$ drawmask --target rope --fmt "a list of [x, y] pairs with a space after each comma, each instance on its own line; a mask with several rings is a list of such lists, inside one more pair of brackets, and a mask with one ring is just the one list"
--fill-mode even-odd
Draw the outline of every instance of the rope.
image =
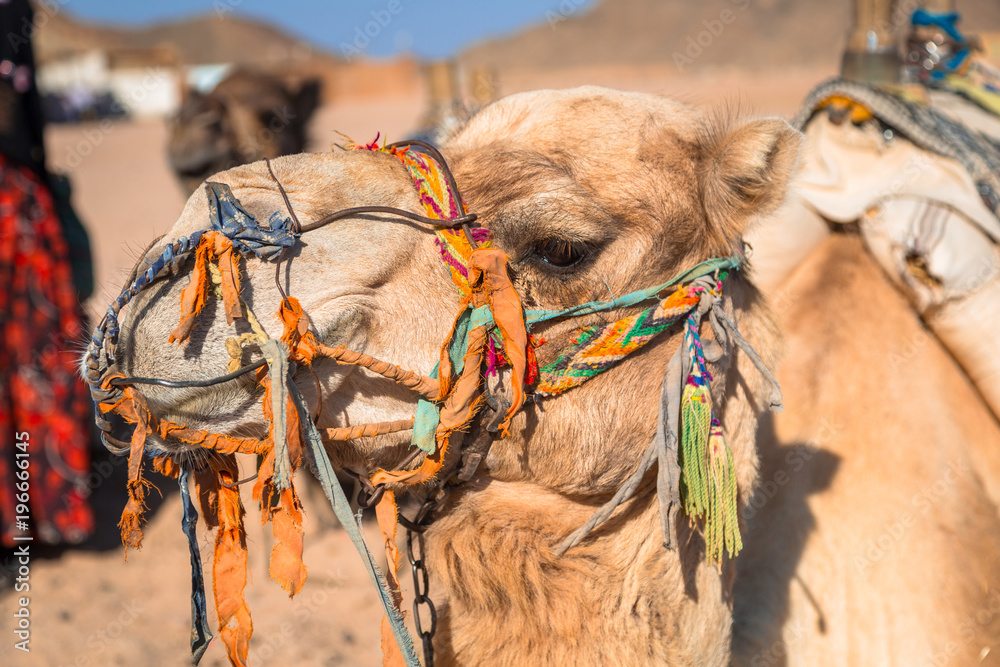
[[575, 531], [558, 546], [555, 551], [555, 556], [561, 556], [570, 548], [574, 547], [589, 535], [591, 531], [605, 521], [614, 511], [617, 507], [632, 497], [645, 474], [657, 459], [657, 445], [655, 441], [650, 443], [640, 462], [638, 469], [632, 474], [618, 490], [615, 495], [596, 512], [590, 518], [585, 524]]
[[[718, 323], [722, 325], [728, 335], [726, 339], [732, 338], [733, 342], [745, 353], [768, 384], [770, 390], [769, 397], [769, 409], [774, 412], [780, 412], [783, 408], [783, 395], [779, 384], [776, 379], [761, 358], [749, 343], [742, 335], [735, 324], [724, 311], [717, 300], [712, 307], [714, 317], [712, 321], [713, 327]], [[716, 338], [722, 338], [717, 331]]]
[[331, 428], [325, 429], [325, 439], [329, 441], [345, 441], [365, 437], [372, 437], [412, 429], [415, 421], [411, 419], [370, 423], [356, 426]]
[[336, 361], [341, 364], [361, 366], [375, 373], [393, 381], [413, 391], [426, 399], [438, 399], [439, 383], [436, 379], [422, 375], [413, 371], [403, 369], [396, 365], [377, 359], [366, 354], [349, 350], [342, 345], [335, 347], [320, 345], [317, 348], [317, 356], [327, 357]]

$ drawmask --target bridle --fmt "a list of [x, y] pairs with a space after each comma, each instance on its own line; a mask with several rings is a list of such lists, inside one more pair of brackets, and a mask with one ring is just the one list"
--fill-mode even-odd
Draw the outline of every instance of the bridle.
[[[120, 524], [125, 545], [139, 547], [145, 484], [141, 471], [143, 456], [152, 455], [155, 468], [178, 479], [184, 500], [185, 526], [194, 569], [192, 650], [197, 662], [210, 640], [194, 525], [198, 518], [187, 492], [188, 477], [194, 473], [200, 496], [216, 496], [220, 525], [216, 543], [216, 570], [221, 560], [235, 576], [215, 586], [218, 605], [221, 589], [231, 613], [218, 621], [232, 664], [243, 665], [249, 634], [249, 613], [241, 596], [245, 579], [245, 549], [238, 484], [255, 479], [236, 480], [234, 458], [212, 464], [213, 480], [203, 487], [196, 473], [145, 442], [149, 433], [193, 443], [230, 457], [238, 451], [263, 457], [253, 490], [266, 519], [272, 519], [276, 536], [271, 575], [293, 596], [306, 577], [301, 560], [301, 509], [291, 478], [297, 466], [308, 463], [361, 555], [386, 609], [382, 636], [394, 635], [401, 658], [411, 666], [419, 663], [400, 614], [395, 539], [397, 520], [409, 531], [407, 546], [415, 587], [414, 613], [427, 664], [431, 664], [436, 613], [427, 593], [422, 542], [418, 558], [411, 548], [451, 489], [472, 478], [495, 439], [505, 436], [512, 418], [526, 401], [558, 395], [609, 369], [677, 322], [684, 323], [684, 341], [667, 370], [658, 432], [637, 471], [615, 497], [560, 547], [560, 552], [576, 544], [632, 494], [648, 468], [659, 461], [658, 489], [665, 545], [672, 547], [674, 518], [683, 499], [687, 516], [706, 523], [707, 556], [714, 561], [739, 550], [732, 458], [711, 408], [710, 374], [697, 329], [706, 315], [723, 347], [739, 346], [773, 384], [771, 405], [781, 404], [777, 384], [721, 306], [721, 287], [728, 272], [739, 269], [743, 256], [708, 260], [664, 283], [605, 302], [594, 302], [556, 311], [524, 310], [510, 280], [504, 253], [489, 247], [487, 230], [471, 227], [477, 216], [466, 212], [454, 178], [441, 153], [425, 142], [409, 141], [380, 147], [375, 143], [353, 148], [389, 153], [400, 160], [413, 178], [428, 217], [383, 205], [343, 209], [303, 226], [269, 161], [265, 162], [289, 215], [273, 214], [266, 229], [246, 212], [224, 184], [206, 183], [212, 227], [168, 243], [160, 255], [139, 269], [96, 327], [84, 364], [104, 443], [114, 454], [129, 453], [129, 501]], [[440, 362], [427, 376], [343, 348], [323, 346], [311, 333], [308, 317], [280, 285], [281, 266], [299, 237], [342, 218], [378, 212], [436, 229], [440, 251], [462, 296], [452, 333], [442, 347]], [[366, 368], [414, 391], [420, 397], [414, 419], [327, 429], [326, 440], [346, 440], [412, 429], [415, 448], [396, 471], [378, 471], [370, 480], [361, 476], [360, 506], [373, 508], [386, 540], [387, 575], [377, 568], [324, 449], [324, 441], [291, 376], [295, 369], [321, 357]], [[215, 284], [228, 319], [246, 317], [255, 331], [234, 343], [239, 361], [244, 345], [256, 345], [264, 358], [211, 379], [177, 381], [120, 375], [115, 356], [121, 309], [155, 281], [177, 270], [192, 253], [197, 257], [191, 282], [181, 295], [182, 319], [170, 339], [184, 342], [207, 296], [208, 279]], [[253, 374], [265, 389], [262, 405], [271, 429], [263, 440], [193, 430], [158, 418], [149, 411], [137, 385], [183, 388], [210, 387]], [[269, 338], [239, 295], [240, 273], [235, 253], [275, 262], [275, 283], [282, 297], [279, 315], [285, 328], [281, 338]], [[634, 307], [652, 301], [656, 304], [607, 326], [581, 328], [554, 362], [538, 369], [528, 330], [533, 323]], [[398, 513], [392, 487], [429, 483], [432, 491], [412, 522]], [[508, 392], [496, 396], [483, 379], [502, 365], [510, 368]], [[129, 443], [113, 438], [110, 411], [137, 425]], [[428, 606], [432, 624], [426, 631], [420, 627], [419, 605]], [[447, 455], [453, 439], [459, 455]], [[485, 404], [489, 419], [477, 414]]]
[[[137, 261], [126, 282], [128, 286], [112, 303], [95, 328], [85, 359], [85, 374], [95, 406], [113, 399], [118, 392], [105, 390], [101, 386], [102, 379], [115, 364], [113, 354], [103, 354], [107, 345], [113, 351], [118, 340], [118, 314], [137, 294], [166, 273], [168, 269], [177, 270], [184, 255], [190, 252], [202, 238], [202, 232], [196, 232], [169, 244], [160, 256], [140, 273], [139, 269], [148, 253], [163, 236], [154, 239]], [[300, 223], [283, 186], [275, 175], [268, 158], [264, 158], [269, 174], [277, 187], [290, 217], [290, 231], [295, 236], [320, 229], [336, 221], [362, 214], [381, 213], [395, 216], [430, 227], [461, 228], [470, 245], [477, 246], [468, 227], [477, 221], [476, 214], [464, 214], [453, 219], [434, 219], [401, 209], [387, 206], [363, 206], [342, 209], [304, 226]], [[203, 388], [228, 382], [263, 367], [267, 362], [263, 359], [230, 373], [206, 380], [188, 381], [175, 381], [137, 377], [122, 377], [111, 381], [112, 386], [119, 387], [134, 384], [145, 384], [171, 388]], [[459, 193], [454, 177], [442, 155], [432, 144], [419, 140], [408, 140], [387, 145], [388, 149], [416, 146], [427, 151], [442, 167], [452, 192]], [[113, 426], [97, 410], [96, 422], [101, 431], [102, 441], [112, 453], [121, 454], [128, 450], [129, 445], [112, 437]], [[285, 252], [278, 252], [275, 257], [275, 284], [283, 298], [287, 297], [280, 283], [280, 269]]]

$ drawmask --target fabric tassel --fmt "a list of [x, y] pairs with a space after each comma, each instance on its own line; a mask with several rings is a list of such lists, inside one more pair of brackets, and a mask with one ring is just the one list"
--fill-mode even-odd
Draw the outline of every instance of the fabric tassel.
[[305, 364], [311, 364], [316, 355], [319, 343], [309, 329], [310, 323], [299, 302], [294, 296], [283, 299], [279, 307], [279, 316], [283, 324], [283, 332], [280, 340], [290, 348], [294, 361]]
[[713, 414], [710, 389], [711, 375], [707, 369], [698, 330], [696, 318], [692, 316], [687, 321], [684, 340], [688, 357], [688, 374], [681, 400], [681, 446], [682, 484], [685, 512], [691, 520], [702, 519], [707, 561], [720, 563], [724, 553], [734, 557], [742, 547], [738, 521], [737, 487], [732, 453], [725, 442], [720, 424]]
[[240, 275], [237, 258], [233, 253], [232, 241], [219, 231], [209, 231], [203, 235], [196, 248], [196, 256], [190, 282], [182, 291], [180, 299], [181, 318], [178, 325], [168, 338], [169, 343], [181, 343], [188, 339], [194, 326], [197, 315], [202, 311], [207, 300], [208, 285], [211, 279], [210, 275], [209, 264], [213, 262], [218, 269], [217, 277], [223, 300], [224, 310], [229, 324], [242, 316], [240, 301]]
[[713, 418], [708, 446], [709, 489], [709, 510], [706, 518], [705, 529], [706, 555], [711, 562], [721, 562], [724, 551], [734, 558], [742, 548], [742, 541], [738, 521], [737, 486], [732, 453], [725, 441], [719, 421]]
[[197, 496], [201, 514], [207, 529], [211, 530], [218, 527], [218, 484], [217, 473], [209, 467], [194, 470], [194, 477], [195, 495]]
[[712, 419], [710, 394], [703, 382], [699, 385], [696, 378], [692, 375], [688, 379], [683, 391], [681, 401], [681, 456], [682, 462], [685, 512], [690, 518], [705, 517], [709, 507], [709, 478], [707, 447]]
[[127, 559], [128, 548], [140, 549], [143, 537], [142, 526], [143, 515], [146, 509], [145, 499], [146, 491], [153, 485], [142, 477], [142, 467], [146, 438], [150, 432], [148, 407], [140, 394], [129, 387], [124, 390], [129, 404], [130, 415], [136, 421], [132, 437], [128, 463], [127, 502], [118, 525], [120, 529], [122, 542], [125, 548], [125, 559]]
[[511, 371], [511, 405], [498, 427], [501, 437], [507, 436], [512, 418], [521, 408], [525, 400], [525, 380], [528, 363], [527, 354], [528, 338], [521, 301], [510, 280], [507, 254], [492, 248], [481, 248], [473, 251], [469, 259], [469, 282], [477, 302], [484, 297], [488, 304], [503, 342], [503, 356]]
[[213, 583], [220, 635], [225, 645], [230, 662], [235, 667], [245, 667], [253, 627], [249, 610], [244, 599], [244, 590], [247, 578], [247, 550], [244, 523], [244, 509], [241, 501], [238, 487], [230, 486], [235, 482], [237, 469], [234, 457], [229, 455], [221, 466], [216, 462], [218, 478], [218, 529], [216, 537], [213, 571]]
[[[307, 571], [302, 559], [303, 543], [303, 520], [302, 503], [290, 479], [285, 489], [277, 488], [274, 468], [276, 447], [270, 447], [257, 470], [257, 480], [253, 488], [253, 499], [260, 503], [261, 523], [270, 522], [275, 544], [271, 547], [271, 560], [269, 575], [292, 597], [297, 595], [305, 583]], [[301, 453], [301, 439], [298, 433], [299, 423], [298, 411], [293, 403], [288, 406], [289, 426], [295, 431], [289, 431], [296, 443], [295, 450]]]

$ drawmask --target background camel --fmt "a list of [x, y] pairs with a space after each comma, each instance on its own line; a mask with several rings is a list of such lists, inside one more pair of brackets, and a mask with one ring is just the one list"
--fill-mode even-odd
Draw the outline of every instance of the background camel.
[[275, 76], [247, 70], [235, 70], [206, 93], [192, 89], [186, 90], [182, 106], [170, 123], [168, 154], [170, 165], [188, 194], [192, 193], [208, 176], [233, 167], [262, 159], [302, 152], [305, 148], [307, 126], [320, 100], [320, 82], [315, 79], [306, 80], [296, 90]]

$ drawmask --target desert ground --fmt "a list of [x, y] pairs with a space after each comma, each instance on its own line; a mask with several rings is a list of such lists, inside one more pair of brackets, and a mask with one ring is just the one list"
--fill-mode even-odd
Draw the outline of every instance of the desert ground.
[[[31, 653], [15, 651], [9, 623], [17, 603], [10, 581], [0, 583], [0, 615], [5, 638], [0, 644], [0, 665], [189, 665], [190, 583], [187, 545], [180, 528], [180, 502], [172, 481], [158, 478], [165, 497], [152, 508], [142, 550], [130, 553], [125, 563], [115, 524], [125, 503], [125, 463], [95, 450], [92, 499], [98, 513], [99, 533], [81, 548], [32, 550], [29, 594], [31, 617]], [[255, 623], [250, 658], [253, 665], [380, 665], [379, 634], [380, 609], [368, 578], [346, 534], [339, 527], [318, 491], [303, 498], [309, 520], [305, 553], [310, 575], [301, 594], [292, 601], [265, 573], [269, 543], [246, 497], [251, 576], [246, 597]], [[87, 307], [90, 313], [100, 313], [119, 288], [142, 247], [171, 226], [185, 201], [165, 162], [166, 127], [162, 121], [144, 121], [50, 127], [47, 138], [50, 167], [69, 172], [74, 184], [74, 202], [92, 237], [98, 291]], [[811, 87], [834, 72], [817, 69], [752, 74], [730, 70], [682, 77], [663, 68], [605, 68], [543, 73], [523, 71], [501, 82], [501, 92], [592, 83], [662, 93], [706, 107], [737, 107], [760, 114], [791, 116]], [[372, 139], [378, 131], [391, 141], [404, 138], [416, 125], [427, 103], [420, 95], [336, 101], [320, 110], [311, 127], [311, 151], [324, 151], [340, 140], [339, 131], [359, 141]], [[201, 663], [209, 667], [228, 665], [222, 643], [215, 638]], [[212, 536], [201, 533], [202, 560], [210, 573]], [[409, 570], [405, 563], [399, 575], [409, 601]], [[16, 568], [8, 558], [0, 575], [10, 575]], [[369, 526], [370, 544], [379, 544], [374, 523]]]

